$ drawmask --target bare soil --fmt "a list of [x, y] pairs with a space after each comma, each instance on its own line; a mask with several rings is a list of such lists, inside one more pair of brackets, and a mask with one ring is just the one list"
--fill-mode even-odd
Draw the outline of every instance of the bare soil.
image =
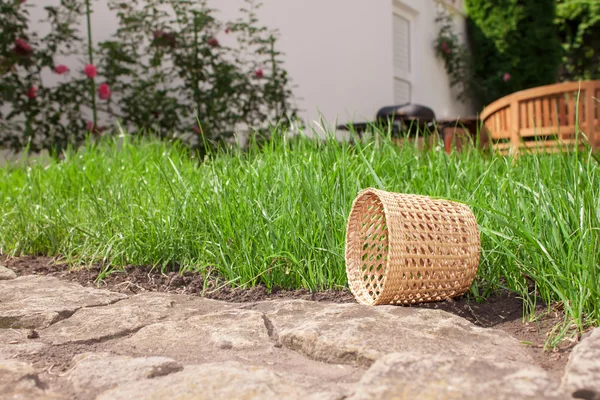
[[[127, 266], [121, 271], [109, 273], [102, 281], [96, 280], [102, 271], [102, 266], [93, 266], [89, 268], [78, 268], [54, 262], [54, 258], [30, 256], [11, 258], [0, 256], [0, 264], [7, 266], [19, 275], [49, 275], [63, 280], [76, 282], [84, 286], [98, 287], [127, 294], [134, 294], [147, 291], [176, 293], [232, 302], [251, 302], [281, 299], [300, 299], [324, 302], [349, 303], [356, 301], [348, 289], [311, 292], [306, 289], [286, 290], [275, 288], [269, 292], [266, 287], [261, 285], [246, 289], [232, 288], [213, 279], [206, 279], [202, 274], [191, 272], [180, 274], [173, 272], [163, 274], [157, 270], [142, 266]], [[464, 318], [478, 326], [502, 330], [521, 341], [537, 364], [558, 377], [562, 374], [572, 347], [576, 344], [576, 340], [565, 340], [556, 348], [549, 350], [544, 348], [552, 328], [563, 321], [564, 315], [560, 310], [553, 310], [540, 303], [535, 310], [535, 316], [524, 318], [522, 300], [512, 292], [502, 291], [496, 293], [479, 303], [467, 296], [463, 296], [442, 302], [421, 304], [411, 306], [444, 310]]]

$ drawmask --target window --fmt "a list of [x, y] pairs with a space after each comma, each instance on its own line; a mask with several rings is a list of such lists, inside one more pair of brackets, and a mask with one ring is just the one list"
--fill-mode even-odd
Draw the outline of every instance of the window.
[[394, 74], [394, 102], [397, 104], [403, 104], [411, 101], [411, 92], [412, 88], [411, 73], [411, 19], [398, 10], [394, 10], [393, 19], [393, 52]]
[[410, 102], [411, 98], [411, 84], [405, 80], [395, 77], [394, 78], [394, 102], [397, 104], [402, 104]]

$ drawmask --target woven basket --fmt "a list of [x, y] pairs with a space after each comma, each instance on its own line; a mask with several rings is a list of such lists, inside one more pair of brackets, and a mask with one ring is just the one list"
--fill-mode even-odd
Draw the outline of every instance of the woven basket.
[[410, 304], [443, 300], [463, 294], [469, 289], [476, 275], [479, 261], [480, 242], [477, 222], [472, 212], [466, 205], [444, 200], [435, 200], [425, 196], [393, 193], [374, 189], [366, 189], [359, 193], [353, 203], [347, 226], [346, 245], [346, 270], [350, 289], [359, 303], [368, 305], [391, 304]]

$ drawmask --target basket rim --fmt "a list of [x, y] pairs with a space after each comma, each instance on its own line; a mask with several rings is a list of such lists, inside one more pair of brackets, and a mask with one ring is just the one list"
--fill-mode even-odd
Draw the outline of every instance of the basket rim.
[[[348, 276], [349, 269], [348, 254], [348, 250], [350, 230], [350, 226], [352, 222], [352, 216], [355, 211], [357, 203], [367, 195], [374, 195], [379, 201], [382, 207], [384, 217], [388, 232], [387, 237], [388, 247], [387, 254], [390, 251], [389, 242], [392, 232], [391, 226], [387, 224], [388, 218], [388, 210], [386, 202], [382, 200], [380, 194], [381, 190], [375, 188], [369, 187], [358, 192], [354, 200], [350, 211], [346, 228], [346, 249], [345, 253], [346, 275]], [[359, 303], [370, 305], [378, 305], [378, 300], [384, 291], [389, 275], [389, 257], [386, 257], [383, 275], [383, 279], [381, 283], [381, 293], [375, 297], [368, 295], [362, 295], [366, 290], [364, 287], [360, 287], [360, 293], [355, 293], [354, 286], [355, 286], [354, 282], [349, 282], [349, 286], [351, 291]], [[368, 298], [368, 302], [364, 300]]]

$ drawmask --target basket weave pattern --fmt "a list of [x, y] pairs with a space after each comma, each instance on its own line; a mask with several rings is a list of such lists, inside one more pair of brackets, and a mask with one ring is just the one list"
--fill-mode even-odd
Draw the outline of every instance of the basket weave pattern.
[[479, 263], [480, 239], [476, 220], [471, 210], [466, 205], [444, 200], [435, 200], [425, 196], [393, 193], [374, 189], [366, 189], [359, 193], [354, 201], [347, 226], [346, 247], [346, 271], [351, 291], [360, 303], [369, 305], [390, 304], [409, 304], [442, 300], [461, 295], [469, 289], [475, 277]]

